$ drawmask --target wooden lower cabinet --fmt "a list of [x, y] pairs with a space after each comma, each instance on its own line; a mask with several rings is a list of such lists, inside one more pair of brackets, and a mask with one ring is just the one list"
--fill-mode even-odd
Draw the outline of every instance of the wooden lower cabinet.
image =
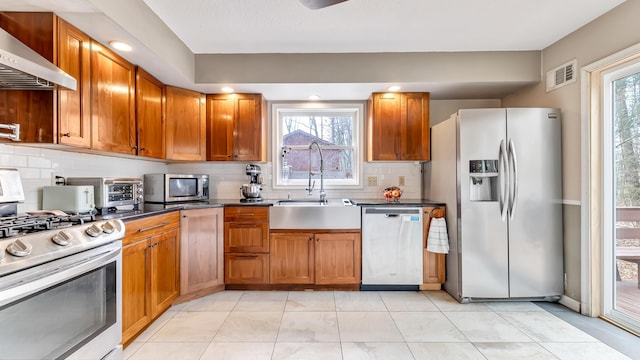
[[442, 285], [445, 281], [446, 277], [446, 266], [445, 262], [446, 254], [434, 253], [427, 251], [427, 238], [430, 226], [431, 219], [435, 217], [439, 218], [445, 216], [446, 207], [442, 206], [440, 207], [423, 207], [423, 231], [424, 235], [423, 256], [423, 284], [420, 288], [423, 290], [440, 290]]
[[258, 285], [269, 284], [269, 208], [265, 206], [232, 206], [224, 208], [224, 261], [225, 285], [243, 285], [247, 284]]
[[270, 235], [270, 265], [269, 269], [270, 277], [270, 283], [275, 284], [313, 284], [315, 281], [315, 254], [314, 233], [286, 233], [272, 232]]
[[181, 210], [181, 228], [180, 297], [179, 301], [187, 301], [194, 298], [223, 289], [224, 279], [223, 228], [223, 208], [206, 208], [204, 209]]
[[270, 284], [311, 284], [322, 285], [359, 284], [361, 277], [361, 245], [360, 232], [319, 232], [271, 231], [270, 236]]
[[234, 253], [232, 254], [225, 254], [225, 284], [269, 284], [269, 254]]
[[125, 222], [126, 234], [123, 240], [122, 279], [122, 321], [123, 325], [122, 343], [127, 344], [140, 332], [169, 307], [179, 294], [179, 257], [180, 253], [179, 220], [179, 212], [176, 212]]

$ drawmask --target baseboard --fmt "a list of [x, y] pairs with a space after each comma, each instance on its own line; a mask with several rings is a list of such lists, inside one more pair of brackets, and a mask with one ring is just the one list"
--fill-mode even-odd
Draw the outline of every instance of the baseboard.
[[578, 301], [567, 296], [563, 295], [562, 295], [559, 301], [559, 303], [572, 310], [578, 313], [582, 312], [581, 311], [581, 303]]

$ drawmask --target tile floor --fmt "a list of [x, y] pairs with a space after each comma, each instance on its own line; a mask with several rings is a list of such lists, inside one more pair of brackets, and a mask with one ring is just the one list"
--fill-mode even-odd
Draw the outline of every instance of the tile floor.
[[628, 357], [541, 307], [529, 302], [459, 304], [445, 292], [345, 292], [339, 291], [289, 292], [226, 291], [172, 307], [161, 316], [124, 351], [124, 359], [232, 360], [237, 359], [320, 359], [324, 360], [387, 359], [581, 359], [630, 359]]

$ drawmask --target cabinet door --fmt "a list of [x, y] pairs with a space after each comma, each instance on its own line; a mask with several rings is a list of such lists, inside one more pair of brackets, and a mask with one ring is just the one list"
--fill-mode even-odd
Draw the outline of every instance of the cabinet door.
[[181, 220], [181, 279], [180, 294], [184, 295], [201, 290], [224, 284], [223, 224], [223, 208], [209, 208], [207, 209], [183, 210]]
[[155, 78], [143, 69], [138, 67], [136, 70], [136, 115], [137, 125], [138, 155], [162, 159], [165, 159], [165, 118], [164, 109], [165, 103], [164, 84]]
[[233, 160], [238, 161], [266, 161], [266, 130], [263, 124], [263, 97], [258, 94], [236, 94], [235, 125], [233, 143]]
[[150, 238], [152, 259], [151, 264], [151, 315], [154, 318], [168, 308], [179, 294], [179, 230], [172, 230]]
[[77, 80], [77, 91], [60, 88], [58, 90], [58, 143], [88, 148], [91, 144], [90, 119], [91, 112], [90, 105], [91, 96], [90, 61], [90, 38], [85, 34], [58, 17], [58, 67]]
[[430, 160], [430, 134], [429, 111], [429, 93], [404, 93], [402, 96], [402, 112], [403, 120], [402, 137], [403, 141], [402, 156], [402, 160], [416, 160], [425, 161]]
[[269, 284], [269, 254], [225, 254], [225, 284]]
[[361, 277], [361, 242], [359, 233], [324, 233], [315, 235], [316, 284], [359, 284]]
[[227, 95], [216, 94], [206, 96], [207, 106], [206, 104], [207, 118], [207, 160], [212, 161], [228, 161], [233, 160], [233, 140], [234, 124], [235, 98]]
[[136, 144], [135, 113], [134, 105], [135, 69], [133, 65], [93, 40], [91, 46], [91, 108], [92, 148], [102, 150], [127, 154], [136, 154]]
[[252, 252], [265, 253], [269, 251], [269, 234], [268, 223], [248, 223], [225, 222], [224, 226], [225, 234], [225, 253], [234, 252]]
[[205, 96], [200, 93], [175, 87], [167, 86], [166, 91], [166, 158], [172, 160], [183, 160], [200, 161], [206, 159], [206, 109]]
[[428, 288], [430, 290], [436, 290], [440, 288], [441, 284], [445, 282], [446, 269], [445, 262], [446, 254], [434, 253], [427, 251], [427, 239], [429, 231], [431, 219], [434, 217], [445, 217], [445, 208], [423, 207], [423, 232], [424, 236], [423, 253], [423, 279], [424, 284], [431, 284], [436, 286]]
[[401, 104], [401, 95], [398, 93], [392, 93], [384, 94], [374, 93], [372, 97], [371, 111], [369, 115], [369, 122], [368, 126], [369, 138], [369, 149], [368, 160], [397, 160], [401, 159], [402, 147]]
[[150, 306], [152, 301], [149, 296], [151, 289], [151, 285], [148, 279], [150, 278], [150, 254], [149, 241], [145, 239], [124, 247], [122, 253], [122, 342], [126, 343], [149, 323], [152, 318]]
[[270, 235], [270, 252], [269, 256], [270, 276], [270, 283], [275, 284], [313, 284], [315, 279], [314, 272], [314, 237], [313, 233], [276, 233], [272, 232]]

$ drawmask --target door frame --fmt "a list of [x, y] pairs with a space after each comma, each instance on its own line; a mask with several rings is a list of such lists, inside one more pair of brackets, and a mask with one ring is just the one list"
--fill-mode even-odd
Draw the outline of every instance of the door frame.
[[640, 43], [582, 67], [580, 71], [581, 81], [581, 152], [582, 156], [581, 219], [581, 314], [594, 317], [604, 316], [606, 301], [605, 296], [605, 256], [613, 257], [612, 249], [603, 247], [605, 232], [610, 228], [613, 217], [611, 206], [607, 207], [607, 201], [611, 204], [611, 199], [607, 200], [605, 191], [611, 180], [605, 177], [605, 158], [610, 150], [605, 149], [604, 137], [607, 133], [604, 128], [605, 108], [601, 91], [603, 74], [622, 64], [640, 59]]

